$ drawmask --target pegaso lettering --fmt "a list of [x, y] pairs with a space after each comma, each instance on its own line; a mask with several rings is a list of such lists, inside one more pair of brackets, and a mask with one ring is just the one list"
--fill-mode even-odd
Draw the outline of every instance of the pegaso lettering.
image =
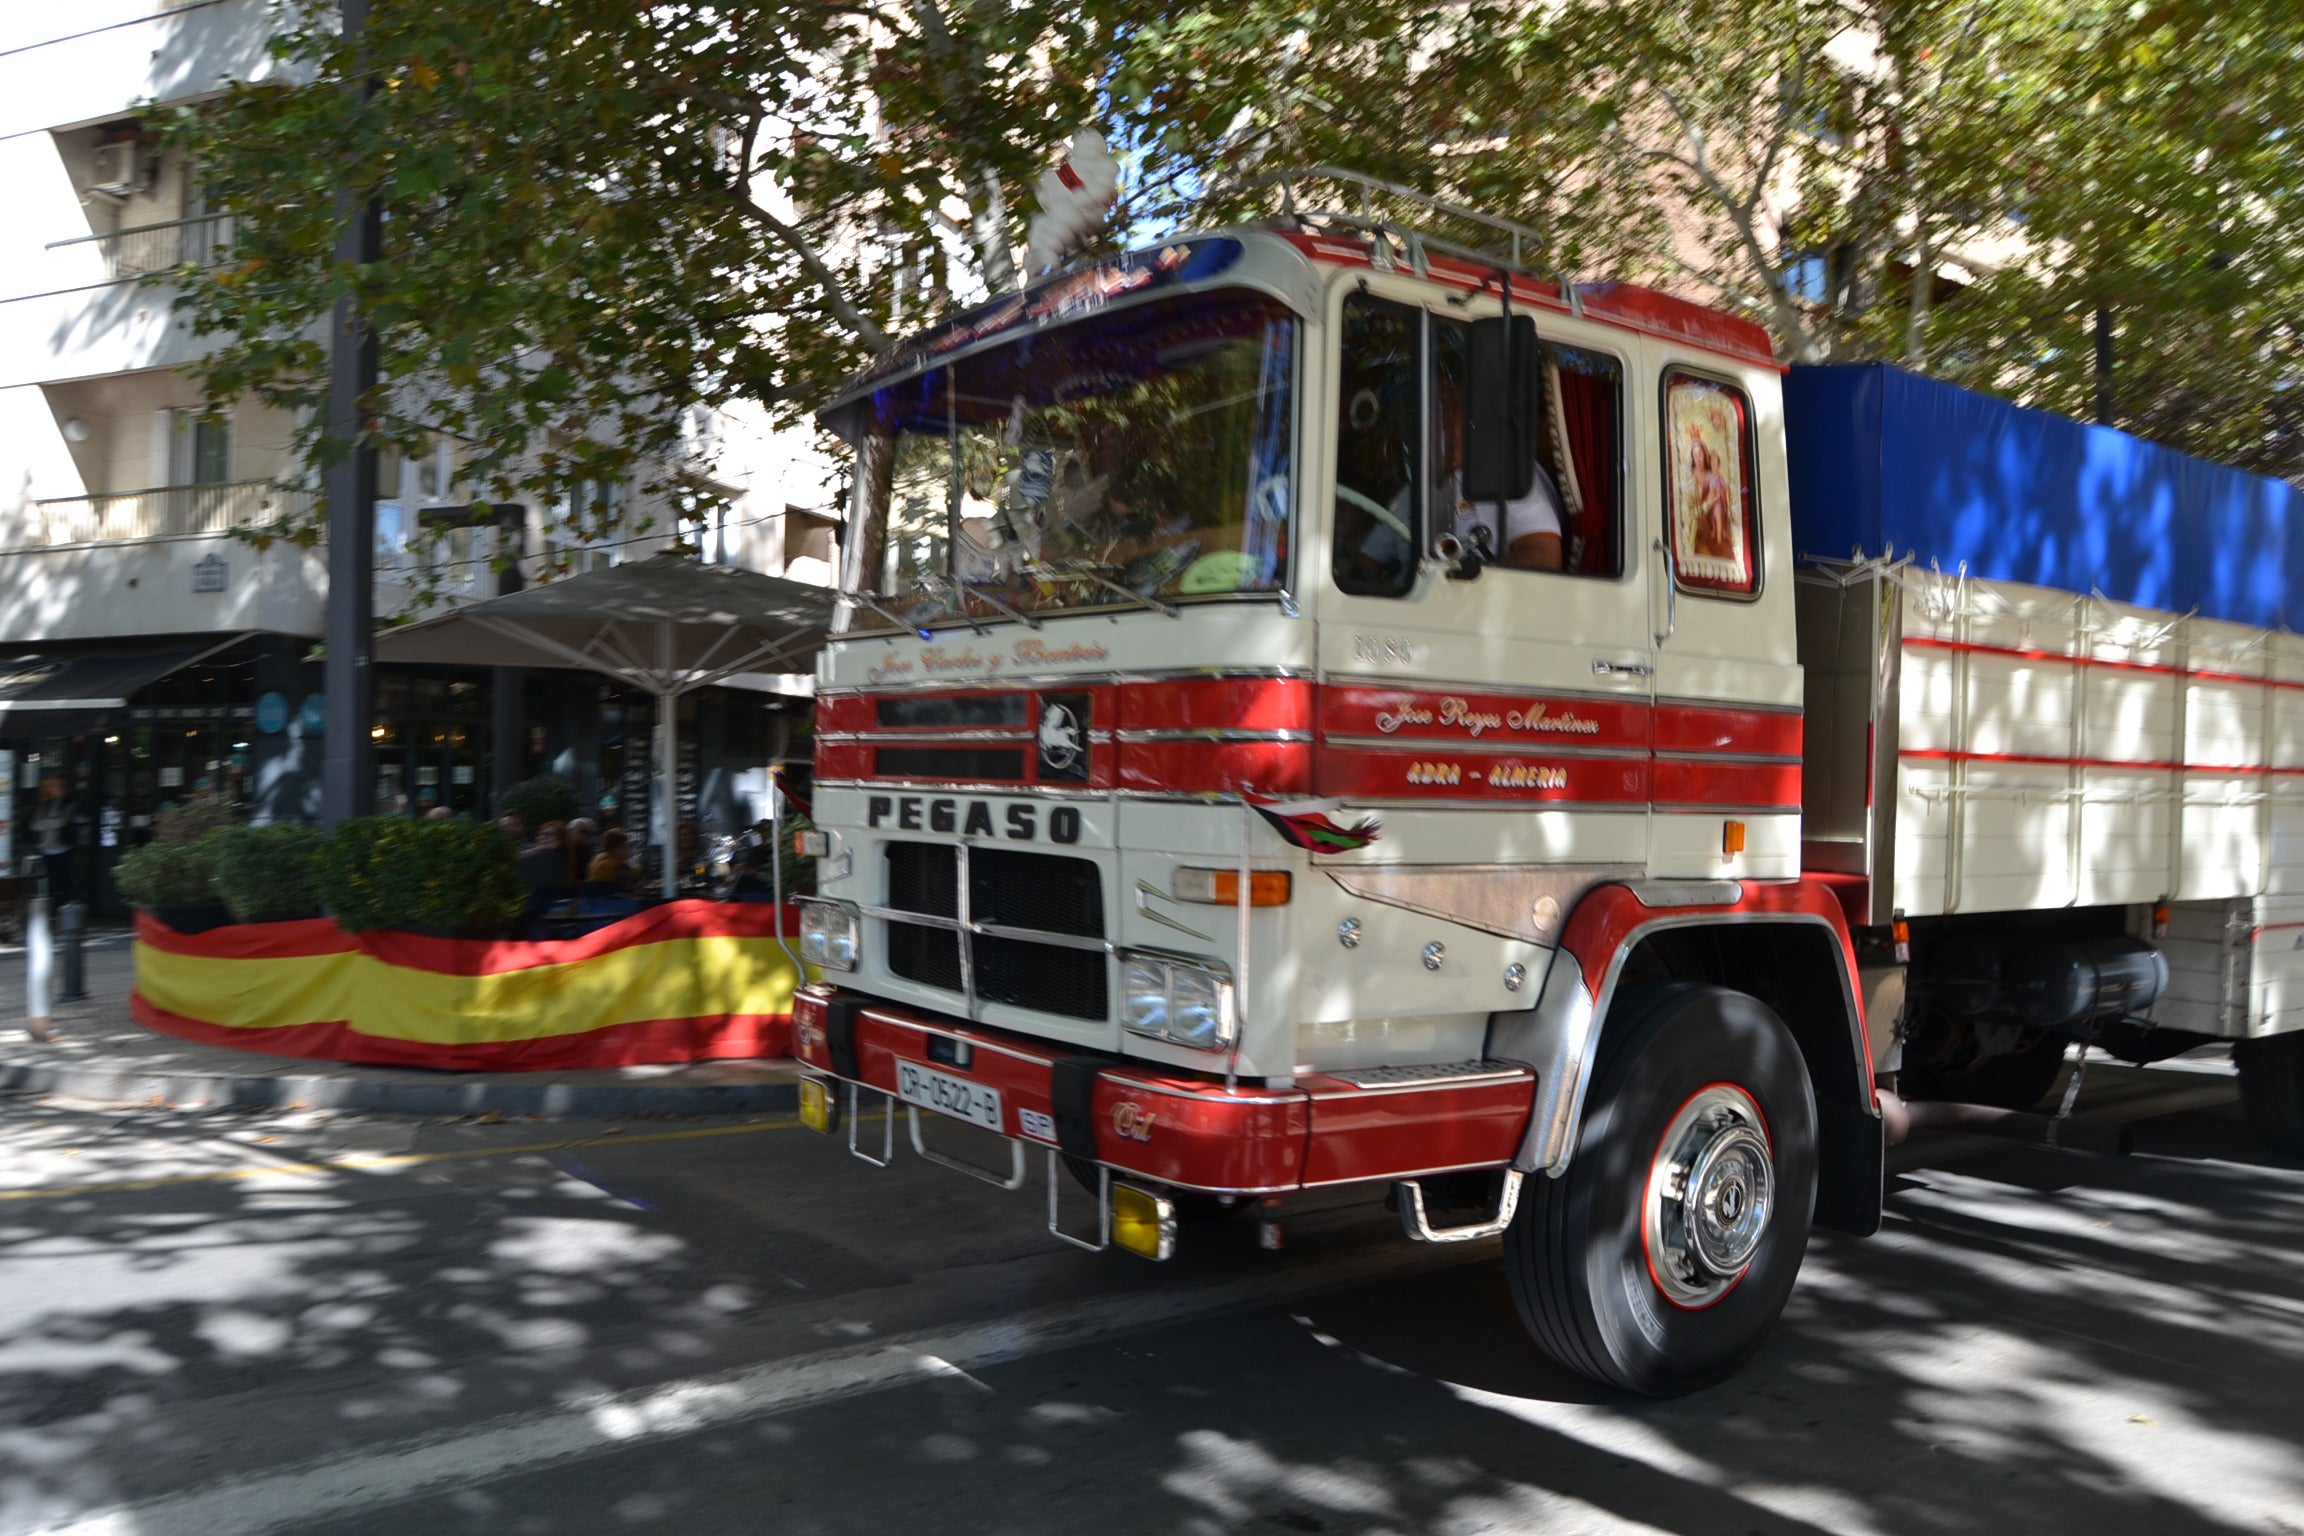
[[1554, 713], [1550, 705], [1535, 701], [1510, 709], [1475, 703], [1459, 696], [1443, 696], [1429, 703], [1417, 696], [1408, 696], [1392, 709], [1378, 709], [1374, 720], [1379, 732], [1392, 735], [1407, 727], [1436, 726], [1442, 729], [1460, 731], [1476, 739], [1489, 732], [1505, 729], [1555, 734], [1596, 735], [1601, 731], [1598, 720], [1568, 712]]
[[[892, 827], [897, 830], [1027, 842], [1040, 839], [1043, 823], [1040, 807], [1025, 803], [996, 804], [985, 800], [936, 796], [873, 794], [867, 800], [867, 825], [873, 828]], [[1076, 844], [1082, 835], [1083, 819], [1078, 806], [1058, 805], [1047, 808], [1044, 824], [1047, 840], [1061, 844]]]

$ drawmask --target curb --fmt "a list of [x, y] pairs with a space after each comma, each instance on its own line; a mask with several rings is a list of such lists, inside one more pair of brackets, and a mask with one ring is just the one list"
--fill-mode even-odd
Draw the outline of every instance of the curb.
[[67, 1066], [0, 1060], [0, 1092], [52, 1094], [111, 1104], [216, 1110], [296, 1107], [369, 1110], [420, 1116], [459, 1116], [490, 1111], [547, 1118], [609, 1118], [642, 1114], [706, 1115], [793, 1112], [798, 1100], [794, 1081], [729, 1084], [575, 1084], [442, 1074], [438, 1081], [381, 1079], [355, 1076], [165, 1073], [92, 1064]]

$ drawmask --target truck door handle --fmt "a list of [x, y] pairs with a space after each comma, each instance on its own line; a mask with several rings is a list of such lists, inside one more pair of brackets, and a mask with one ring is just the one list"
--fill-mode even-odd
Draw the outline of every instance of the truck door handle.
[[1664, 630], [1654, 636], [1657, 645], [1661, 646], [1672, 638], [1676, 630], [1676, 604], [1678, 584], [1677, 567], [1673, 552], [1667, 540], [1659, 537], [1653, 547], [1661, 554], [1663, 570], [1667, 580], [1667, 606]]
[[1621, 675], [1646, 677], [1654, 675], [1653, 665], [1646, 661], [1622, 662], [1596, 658], [1591, 664], [1591, 672], [1597, 676]]

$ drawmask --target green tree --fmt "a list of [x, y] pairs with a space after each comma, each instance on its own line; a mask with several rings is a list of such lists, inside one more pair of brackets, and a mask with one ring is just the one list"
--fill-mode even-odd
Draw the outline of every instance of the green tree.
[[[1529, 262], [1576, 276], [1652, 280], [1761, 320], [1789, 359], [1887, 358], [2047, 406], [2086, 413], [2093, 399], [2093, 317], [2111, 316], [2119, 420], [2177, 445], [2293, 475], [2303, 467], [2296, 329], [2303, 164], [2292, 151], [2304, 74], [2293, 0], [1423, 0], [1143, 4], [1138, 0], [836, 0], [832, 3], [394, 0], [378, 5], [369, 47], [380, 89], [358, 104], [328, 3], [282, 0], [280, 81], [238, 86], [182, 116], [214, 200], [239, 215], [228, 261], [184, 278], [193, 323], [221, 347], [199, 367], [212, 399], [251, 393], [298, 411], [312, 463], [324, 370], [320, 323], [346, 288], [374, 315], [385, 361], [375, 431], [410, 447], [437, 429], [470, 443], [473, 494], [578, 506], [585, 481], [626, 480], [680, 502], [709, 496], [708, 466], [684, 429], [689, 407], [749, 397], [792, 421], [892, 338], [1014, 283], [1031, 185], [1078, 124], [1101, 123], [1132, 168], [1112, 239], [1280, 210], [1273, 172], [1322, 162], [1348, 166], [1532, 226]], [[332, 264], [333, 189], [346, 179], [388, 208], [385, 259], [356, 273]]]
[[[214, 347], [193, 369], [211, 400], [254, 396], [294, 413], [302, 462], [321, 467], [326, 318], [341, 293], [355, 293], [378, 338], [382, 378], [373, 402], [373, 439], [418, 454], [438, 432], [467, 445], [464, 480], [476, 497], [598, 508], [591, 484], [619, 482], [690, 508], [710, 498], [708, 455], [696, 446], [691, 408], [750, 397], [790, 420], [875, 349], [955, 301], [1014, 286], [1019, 196], [1093, 106], [1114, 23], [1098, 6], [996, 5], [980, 0], [744, 4], [713, 0], [512, 0], [489, 5], [403, 0], [376, 5], [362, 54], [377, 86], [368, 97], [344, 88], [364, 67], [341, 41], [331, 0], [279, 0], [275, 74], [180, 111], [174, 129], [198, 161], [209, 202], [236, 217], [223, 261], [176, 274], [193, 327]], [[332, 259], [338, 186], [381, 198], [386, 214], [383, 260], [351, 271]]]

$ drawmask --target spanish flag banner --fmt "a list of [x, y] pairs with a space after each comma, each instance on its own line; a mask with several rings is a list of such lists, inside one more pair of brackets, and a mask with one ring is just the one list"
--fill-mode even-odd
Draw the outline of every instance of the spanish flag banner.
[[[349, 935], [325, 919], [231, 926], [199, 934], [181, 934], [144, 913], [137, 919], [135, 1017], [148, 1028], [193, 1040], [307, 1059], [467, 1070], [555, 1070], [789, 1055], [791, 998], [801, 969], [777, 936], [777, 910], [765, 904], [678, 901], [655, 907], [578, 938], [530, 942], [447, 939], [397, 932]], [[785, 907], [781, 932], [796, 934], [796, 913]]]

